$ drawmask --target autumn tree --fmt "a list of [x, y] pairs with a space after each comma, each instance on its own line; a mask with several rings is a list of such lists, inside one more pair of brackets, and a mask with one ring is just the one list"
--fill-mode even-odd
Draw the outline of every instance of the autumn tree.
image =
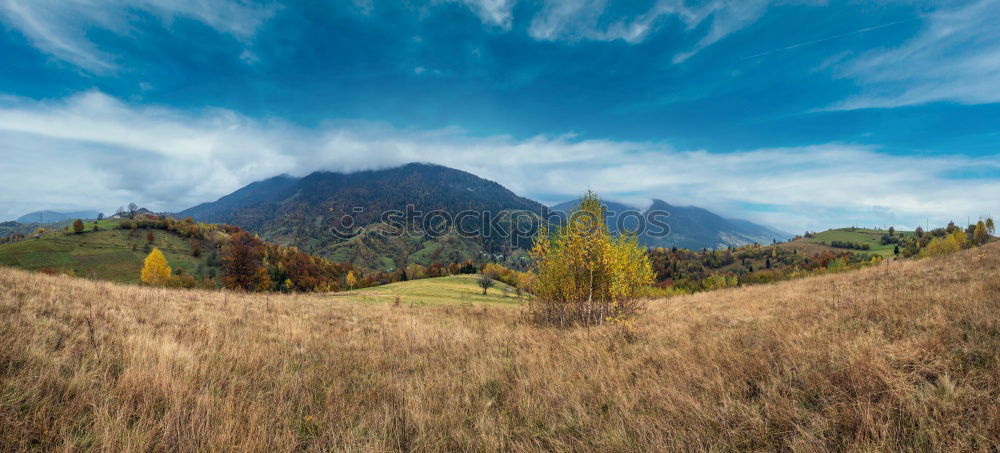
[[144, 266], [140, 274], [141, 281], [145, 284], [155, 286], [163, 286], [169, 281], [172, 271], [163, 254], [158, 248], [153, 248], [145, 260]]
[[987, 231], [990, 235], [994, 235], [996, 231], [995, 230], [995, 225], [994, 221], [992, 217], [990, 217], [986, 219], [985, 224]]
[[155, 241], [155, 237], [153, 232], [151, 231], [147, 231], [146, 238], [146, 239], [148, 243], [152, 243]]
[[975, 244], [980, 245], [986, 244], [989, 240], [990, 236], [985, 222], [980, 220], [977, 224], [974, 231], [972, 239]]
[[248, 291], [262, 291], [268, 289], [271, 283], [269, 273], [261, 261], [261, 253], [259, 241], [247, 232], [241, 231], [232, 235], [224, 250], [222, 259], [223, 283], [229, 289]]
[[493, 277], [486, 273], [482, 273], [477, 280], [477, 284], [483, 289], [483, 295], [486, 295], [489, 288], [493, 287], [495, 283]]
[[72, 224], [72, 226], [74, 233], [78, 234], [83, 232], [85, 228], [84, 222], [80, 219], [76, 219]]
[[358, 280], [356, 275], [353, 270], [349, 271], [345, 279], [345, 282], [349, 289], [355, 289], [358, 284]]
[[920, 256], [925, 257], [934, 257], [947, 255], [959, 251], [964, 247], [968, 240], [964, 231], [958, 230], [954, 233], [943, 237], [936, 237], [920, 252]]
[[537, 297], [532, 306], [532, 312], [539, 321], [561, 325], [578, 324], [599, 324], [609, 319], [629, 319], [636, 315], [641, 306], [638, 300], [639, 291], [652, 283], [654, 275], [648, 254], [638, 243], [634, 235], [612, 236], [605, 222], [605, 210], [596, 194], [588, 192], [581, 200], [578, 208], [569, 213], [568, 223], [552, 235], [542, 226], [531, 252], [535, 262], [535, 273], [532, 283], [532, 291]]

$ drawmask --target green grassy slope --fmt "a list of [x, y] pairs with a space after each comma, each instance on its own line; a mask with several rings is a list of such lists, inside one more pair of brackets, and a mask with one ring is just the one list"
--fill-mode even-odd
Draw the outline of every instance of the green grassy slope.
[[392, 302], [399, 296], [401, 304], [427, 304], [431, 305], [450, 304], [491, 304], [514, 305], [525, 303], [527, 299], [517, 297], [513, 291], [509, 292], [509, 297], [504, 297], [503, 288], [509, 286], [496, 280], [494, 287], [489, 289], [486, 295], [482, 295], [482, 290], [477, 283], [478, 275], [457, 275], [445, 277], [424, 279], [393, 283], [388, 285], [358, 290], [346, 294], [359, 297], [362, 301], [377, 302]]
[[[67, 233], [61, 230], [47, 232], [38, 237], [0, 246], [0, 264], [32, 270], [48, 268], [56, 272], [73, 272], [76, 276], [130, 283], [139, 282], [139, 274], [146, 256], [146, 232], [140, 229], [133, 237], [128, 230], [115, 229], [117, 221], [101, 221], [101, 231], [93, 231], [93, 223], [88, 223], [86, 231], [79, 234]], [[193, 274], [199, 264], [205, 265], [205, 253], [200, 257], [192, 257], [192, 247], [189, 241], [167, 231], [153, 230], [155, 240], [151, 246], [160, 248], [164, 253], [171, 267], [183, 269]]]
[[[889, 232], [886, 230], [855, 228], [843, 228], [828, 230], [817, 234], [812, 238], [805, 238], [801, 241], [808, 243], [824, 245], [828, 245], [835, 241], [855, 242], [870, 245], [870, 250], [830, 249], [841, 251], [848, 251], [871, 255], [880, 255], [884, 258], [888, 258], [894, 256], [893, 252], [894, 248], [894, 244], [882, 245], [880, 241], [883, 235]], [[902, 232], [898, 231], [894, 234], [901, 236], [913, 234], [912, 232]]]

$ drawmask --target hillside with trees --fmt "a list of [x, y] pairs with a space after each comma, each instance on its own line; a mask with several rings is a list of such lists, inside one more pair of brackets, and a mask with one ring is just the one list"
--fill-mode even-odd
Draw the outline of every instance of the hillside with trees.
[[[529, 233], [512, 242], [505, 232], [492, 232], [473, 221], [466, 224], [472, 234], [463, 239], [458, 259], [464, 260], [487, 253], [496, 254], [508, 253], [513, 249], [530, 249], [532, 231], [548, 212], [546, 206], [518, 196], [498, 184], [461, 171], [431, 164], [409, 164], [399, 168], [351, 173], [317, 172], [301, 178], [283, 176], [251, 184], [215, 202], [203, 204], [178, 213], [178, 217], [192, 217], [200, 221], [236, 225], [259, 234], [263, 239], [287, 245], [293, 245], [306, 252], [373, 269], [390, 270], [404, 267], [411, 262], [411, 255], [418, 255], [412, 260], [427, 265], [432, 264], [418, 252], [448, 248], [422, 244], [428, 239], [439, 240], [425, 230], [445, 227], [433, 219], [426, 223], [410, 214], [415, 211], [426, 215], [442, 211], [454, 217], [461, 211], [487, 212], [509, 220], [499, 222], [500, 227], [510, 230], [519, 219], [510, 217], [511, 211], [523, 212], [533, 225], [527, 225]], [[402, 224], [414, 231], [415, 240], [398, 240], [398, 234], [386, 239], [383, 232]], [[392, 225], [383, 217], [388, 212], [402, 212]]]
[[350, 264], [340, 264], [306, 254], [296, 249], [266, 242], [240, 228], [227, 225], [198, 223], [189, 218], [181, 221], [147, 214], [137, 214], [134, 219], [107, 219], [89, 222], [77, 219], [62, 230], [46, 230], [42, 228], [31, 235], [0, 246], [0, 264], [19, 267], [49, 274], [60, 274], [129, 283], [185, 288], [226, 289], [245, 291], [321, 292], [345, 289], [345, 276], [354, 269]]
[[766, 245], [756, 244], [718, 249], [689, 250], [680, 248], [651, 248], [649, 252], [656, 276], [657, 287], [665, 291], [659, 294], [681, 294], [744, 285], [769, 283], [819, 274], [840, 272], [877, 265], [884, 261], [944, 255], [994, 242], [991, 217], [972, 224], [963, 229], [950, 222], [948, 226], [925, 232], [920, 227], [915, 231], [880, 230], [849, 227], [798, 236], [787, 242]]

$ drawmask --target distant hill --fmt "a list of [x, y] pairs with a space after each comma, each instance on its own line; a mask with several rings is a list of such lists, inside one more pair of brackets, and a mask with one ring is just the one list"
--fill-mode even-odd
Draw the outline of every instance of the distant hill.
[[24, 235], [34, 230], [36, 228], [32, 225], [28, 225], [13, 221], [8, 221], [6, 222], [0, 222], [0, 243], [4, 242], [7, 237], [11, 235], [20, 234]]
[[52, 223], [67, 220], [74, 220], [78, 218], [83, 219], [94, 219], [100, 214], [96, 211], [62, 212], [44, 210], [30, 213], [19, 217], [16, 221], [23, 224], [40, 223]]
[[[177, 213], [178, 218], [190, 217], [203, 222], [232, 224], [257, 232], [264, 239], [298, 247], [307, 252], [367, 267], [388, 269], [410, 261], [411, 254], [416, 261], [428, 261], [434, 255], [449, 252], [439, 245], [445, 238], [461, 245], [461, 258], [530, 246], [530, 239], [511, 244], [501, 235], [493, 235], [471, 222], [467, 223], [480, 236], [459, 238], [453, 235], [429, 240], [423, 229], [407, 237], [382, 235], [387, 229], [383, 216], [388, 211], [431, 213], [438, 210], [453, 216], [463, 211], [494, 214], [515, 211], [530, 213], [535, 216], [545, 215], [549, 210], [540, 203], [518, 196], [501, 185], [466, 172], [437, 165], [415, 163], [390, 169], [349, 173], [317, 172], [301, 178], [284, 175], [250, 184], [214, 202], [205, 203]], [[355, 234], [346, 237], [335, 233], [346, 215], [352, 217]], [[405, 223], [415, 222], [411, 216], [406, 216]]]
[[[662, 237], [648, 233], [639, 235], [639, 242], [650, 247], [676, 247], [697, 250], [705, 248], [711, 249], [756, 243], [769, 244], [776, 240], [781, 241], [789, 239], [792, 235], [775, 229], [739, 219], [728, 219], [702, 208], [691, 206], [684, 207], [671, 205], [659, 199], [654, 199], [650, 207], [641, 210], [621, 203], [611, 202], [604, 202], [609, 215], [607, 221], [609, 228], [616, 233], [621, 225], [626, 229], [634, 230], [637, 224], [634, 217], [630, 219], [621, 215], [625, 212], [639, 212], [645, 214], [651, 211], [660, 211], [670, 213], [662, 220], [669, 225], [670, 234]], [[555, 212], [566, 213], [578, 206], [578, 200], [558, 204], [550, 208]]]

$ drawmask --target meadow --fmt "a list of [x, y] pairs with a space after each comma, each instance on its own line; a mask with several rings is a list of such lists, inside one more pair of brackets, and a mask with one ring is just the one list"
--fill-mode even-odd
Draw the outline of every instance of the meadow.
[[[837, 252], [851, 251], [857, 253], [882, 256], [884, 258], [890, 258], [894, 256], [894, 244], [882, 245], [881, 237], [889, 232], [887, 230], [856, 228], [840, 228], [817, 233], [811, 238], [802, 238], [781, 246], [786, 247], [800, 247], [806, 254], [810, 255], [827, 250]], [[867, 244], [870, 248], [869, 250], [855, 250], [829, 247], [833, 241]], [[913, 232], [895, 232], [897, 236], [909, 235]], [[803, 244], [811, 244], [815, 247], [802, 247]]]
[[419, 305], [431, 304], [436, 305], [457, 305], [480, 304], [511, 306], [525, 303], [527, 299], [523, 297], [517, 297], [511, 286], [499, 281], [494, 281], [494, 285], [484, 296], [482, 288], [476, 284], [480, 275], [464, 274], [437, 278], [431, 278], [401, 282], [357, 290], [346, 295], [352, 300], [395, 303], [398, 296], [400, 304]]
[[[998, 451], [1000, 439], [1000, 244], [996, 243], [942, 258], [891, 262], [857, 271], [651, 301], [632, 329], [609, 323], [599, 327], [567, 329], [540, 327], [528, 321], [521, 306], [472, 300], [467, 303], [394, 304], [406, 284], [432, 285], [428, 280], [334, 295], [278, 295], [150, 288], [0, 268], [0, 450], [249, 450], [253, 451], [546, 450], [670, 451], [687, 450]], [[469, 282], [445, 280], [444, 287], [460, 294]]]
[[[0, 264], [34, 270], [46, 269], [58, 273], [71, 273], [78, 276], [127, 283], [138, 283], [140, 270], [148, 253], [146, 249], [146, 231], [142, 230], [132, 236], [128, 230], [117, 229], [118, 221], [102, 220], [98, 231], [94, 231], [94, 223], [88, 222], [84, 233], [76, 234], [55, 230], [46, 232], [39, 237], [0, 246]], [[190, 241], [168, 231], [153, 230], [154, 240], [151, 246], [161, 248], [172, 268], [194, 273], [199, 264], [205, 265], [207, 252], [200, 257], [194, 257]]]

